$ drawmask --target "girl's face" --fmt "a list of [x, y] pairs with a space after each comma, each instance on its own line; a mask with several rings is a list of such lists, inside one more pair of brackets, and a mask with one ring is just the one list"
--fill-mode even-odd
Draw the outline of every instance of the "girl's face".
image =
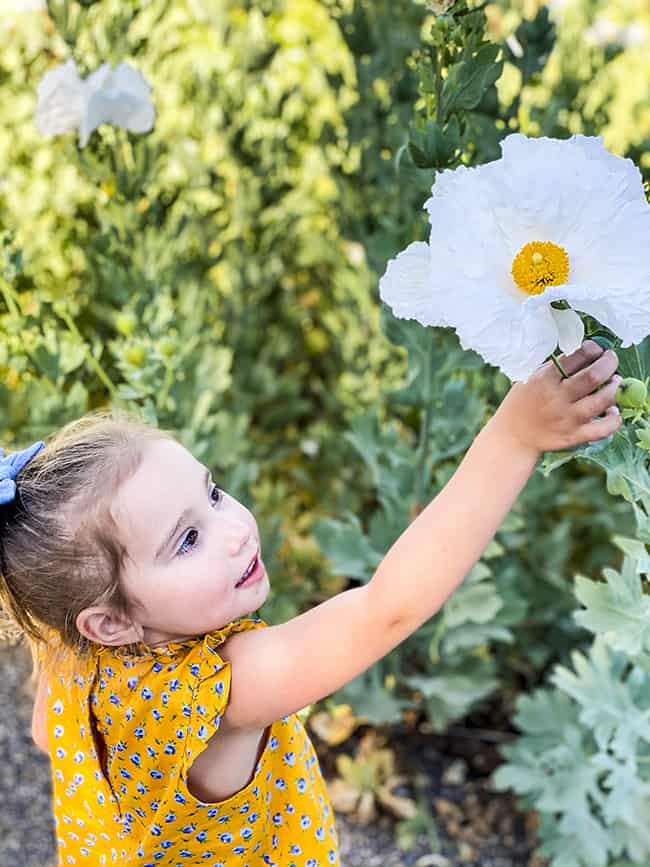
[[134, 621], [142, 627], [145, 644], [154, 645], [196, 636], [224, 626], [233, 620], [257, 610], [266, 600], [269, 590], [269, 580], [261, 558], [258, 528], [253, 515], [241, 504], [215, 486], [207, 470], [183, 447], [174, 441], [162, 439], [147, 444], [141, 464], [135, 474], [120, 487], [112, 508], [128, 552], [123, 583], [127, 596], [133, 602]]

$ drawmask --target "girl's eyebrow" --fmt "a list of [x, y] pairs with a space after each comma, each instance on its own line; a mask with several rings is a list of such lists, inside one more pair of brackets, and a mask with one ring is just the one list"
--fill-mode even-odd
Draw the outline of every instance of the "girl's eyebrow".
[[[167, 550], [177, 532], [184, 522], [187, 521], [193, 512], [192, 507], [184, 509], [171, 531], [165, 538], [163, 542], [155, 553], [154, 562], [157, 562]], [[208, 490], [211, 476], [210, 470], [206, 468], [204, 476], [204, 487]]]

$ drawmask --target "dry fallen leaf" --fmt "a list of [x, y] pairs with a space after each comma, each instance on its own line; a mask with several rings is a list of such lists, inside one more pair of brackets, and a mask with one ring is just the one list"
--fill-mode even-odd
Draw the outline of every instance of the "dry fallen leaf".
[[364, 720], [355, 716], [350, 705], [343, 704], [335, 707], [330, 711], [324, 710], [313, 714], [309, 720], [309, 725], [318, 737], [330, 746], [336, 746], [346, 741]]

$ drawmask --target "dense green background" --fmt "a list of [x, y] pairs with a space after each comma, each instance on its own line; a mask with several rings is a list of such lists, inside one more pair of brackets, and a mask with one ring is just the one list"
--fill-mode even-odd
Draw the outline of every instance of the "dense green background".
[[[452, 334], [399, 323], [380, 311], [377, 284], [388, 258], [428, 231], [422, 208], [434, 176], [425, 152], [413, 148], [431, 99], [423, 72], [435, 19], [422, 4], [398, 0], [295, 0], [102, 3], [51, 2], [49, 11], [0, 15], [0, 443], [9, 448], [48, 434], [69, 419], [108, 402], [132, 407], [178, 435], [258, 517], [274, 589], [263, 616], [276, 622], [358, 580], [368, 580], [378, 561], [421, 504], [441, 488], [508, 387], [505, 378], [460, 349]], [[611, 535], [635, 532], [630, 505], [607, 495], [599, 469], [572, 462], [547, 477], [535, 475], [485, 556], [443, 613], [334, 701], [350, 701], [355, 713], [376, 724], [399, 720], [407, 709], [421, 710], [439, 732], [492, 696], [507, 719], [517, 694], [539, 683], [553, 664], [590, 639], [572, 616], [575, 604], [571, 579], [577, 571], [594, 578], [620, 560]], [[512, 129], [535, 135], [603, 134], [607, 146], [650, 172], [650, 12], [643, 0], [556, 0], [551, 11], [543, 3], [506, 1], [487, 5], [486, 38], [500, 47], [502, 64], [462, 115], [466, 138], [449, 161], [481, 162], [499, 157], [498, 141]], [[133, 63], [150, 82], [158, 119], [152, 133], [142, 137], [104, 126], [80, 152], [74, 133], [47, 140], [33, 126], [36, 90], [42, 75], [71, 56], [86, 75], [104, 61]], [[425, 460], [419, 439], [426, 398], [431, 412]]]

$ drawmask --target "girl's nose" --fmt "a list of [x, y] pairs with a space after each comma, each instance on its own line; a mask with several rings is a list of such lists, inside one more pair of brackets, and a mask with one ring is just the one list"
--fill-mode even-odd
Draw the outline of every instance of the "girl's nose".
[[234, 556], [240, 553], [250, 539], [251, 534], [251, 530], [245, 523], [235, 520], [231, 520], [228, 524], [225, 531], [225, 540], [229, 555]]

